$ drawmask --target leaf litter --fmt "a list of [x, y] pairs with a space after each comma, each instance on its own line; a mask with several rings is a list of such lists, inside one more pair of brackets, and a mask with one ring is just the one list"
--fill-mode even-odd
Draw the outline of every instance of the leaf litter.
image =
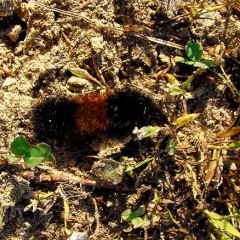
[[[239, 1], [202, 1], [198, 3], [191, 1], [92, 1], [61, 1], [49, 0], [39, 1], [5, 0], [0, 3], [5, 7], [0, 10], [0, 76], [1, 84], [0, 95], [1, 99], [0, 134], [1, 183], [0, 202], [1, 239], [19, 239], [19, 236], [28, 239], [74, 239], [79, 236], [84, 239], [236, 239], [239, 235], [239, 121], [238, 98], [240, 61], [239, 56]], [[147, 126], [143, 129], [137, 129], [127, 140], [105, 139], [106, 136], [82, 140], [69, 146], [52, 141], [44, 141], [49, 145], [58, 165], [41, 164], [32, 169], [26, 169], [22, 162], [9, 164], [7, 158], [10, 153], [10, 145], [17, 136], [22, 135], [33, 145], [39, 144], [33, 133], [30, 118], [32, 107], [48, 96], [65, 95], [70, 97], [76, 95], [75, 88], [69, 88], [71, 74], [67, 69], [81, 69], [90, 80], [86, 90], [83, 86], [77, 87], [78, 91], [97, 91], [106, 87], [114, 90], [129, 85], [142, 90], [164, 105], [163, 109], [169, 121], [168, 126]], [[184, 47], [190, 42], [202, 42], [204, 59], [218, 60], [219, 67], [214, 67], [214, 72], [207, 69], [199, 70], [202, 65], [189, 66], [182, 62], [175, 63], [174, 59], [178, 56], [184, 59]], [[132, 216], [140, 208], [144, 208], [144, 213], [137, 215], [135, 221]], [[121, 159], [125, 159], [125, 172], [130, 171], [132, 175], [124, 174]], [[130, 222], [121, 217], [124, 212], [131, 216]], [[115, 183], [111, 184], [112, 174], [116, 174]], [[110, 163], [110, 173], [105, 168]], [[12, 8], [5, 8], [8, 4]], [[200, 54], [195, 60], [199, 60]]]

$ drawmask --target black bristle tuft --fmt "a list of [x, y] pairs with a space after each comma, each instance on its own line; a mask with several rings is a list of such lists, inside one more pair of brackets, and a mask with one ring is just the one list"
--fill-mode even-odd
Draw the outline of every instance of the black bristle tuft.
[[38, 105], [33, 109], [32, 116], [33, 129], [37, 138], [42, 139], [48, 138], [55, 139], [66, 137], [68, 137], [76, 133], [76, 126], [74, 118], [74, 112], [76, 109], [76, 103], [72, 100], [65, 97], [52, 97], [47, 99]]
[[108, 113], [111, 119], [110, 130], [109, 128], [110, 135], [115, 136], [113, 135], [119, 136], [131, 133], [133, 129], [137, 126], [137, 127], [141, 127], [151, 125], [157, 125], [162, 124], [167, 122], [166, 118], [161, 110], [153, 100], [153, 99], [138, 91], [134, 89], [125, 89], [117, 91], [114, 95], [109, 97], [108, 104]]

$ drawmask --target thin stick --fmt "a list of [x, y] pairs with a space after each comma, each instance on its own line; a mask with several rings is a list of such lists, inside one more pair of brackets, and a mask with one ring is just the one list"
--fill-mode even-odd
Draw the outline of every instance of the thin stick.
[[142, 39], [146, 39], [152, 42], [157, 43], [161, 45], [162, 45], [175, 48], [183, 50], [184, 48], [184, 46], [182, 46], [173, 42], [157, 38], [149, 36], [147, 36], [140, 34], [136, 33], [132, 33], [130, 34], [134, 36]]
[[0, 70], [4, 72], [5, 74], [9, 76], [14, 77], [14, 74], [13, 74], [9, 71], [0, 66]]
[[135, 192], [135, 189], [125, 189], [122, 187], [106, 182], [100, 181], [96, 181], [79, 177], [75, 175], [64, 172], [57, 170], [51, 170], [47, 173], [43, 173], [39, 174], [32, 171], [25, 171], [21, 173], [22, 177], [35, 182], [50, 182], [48, 183], [55, 182], [68, 182], [72, 184], [81, 184], [85, 186], [88, 186], [96, 188], [113, 189], [117, 191], [128, 192]]
[[99, 213], [97, 203], [95, 198], [92, 198], [94, 204], [95, 210], [95, 215], [94, 213], [96, 222], [96, 228], [93, 234], [90, 238], [92, 239], [96, 239], [96, 237], [99, 231], [100, 226], [99, 215], [100, 217]]

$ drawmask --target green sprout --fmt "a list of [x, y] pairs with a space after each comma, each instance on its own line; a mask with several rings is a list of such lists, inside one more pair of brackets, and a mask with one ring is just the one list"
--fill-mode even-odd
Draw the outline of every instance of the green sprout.
[[0, 229], [4, 224], [4, 212], [3, 205], [0, 201]]
[[214, 61], [210, 59], [204, 59], [202, 58], [203, 54], [203, 48], [201, 44], [202, 43], [194, 42], [189, 42], [185, 47], [185, 53], [186, 57], [176, 56], [175, 59], [176, 62], [184, 63], [185, 64], [190, 65], [197, 68], [198, 69], [194, 71], [192, 75], [187, 78], [183, 83], [181, 83], [171, 74], [166, 74], [169, 83], [168, 84], [170, 91], [170, 95], [173, 96], [186, 95], [187, 97], [187, 90], [192, 82], [195, 78], [197, 76], [204, 72], [207, 69], [214, 66]]
[[204, 59], [202, 58], [203, 54], [203, 48], [201, 44], [202, 43], [194, 42], [189, 42], [185, 47], [185, 51], [186, 57], [184, 57], [176, 56], [175, 59], [176, 62], [180, 62], [185, 64], [200, 68], [205, 68], [203, 69], [209, 68], [214, 66], [214, 61], [210, 59]]
[[212, 211], [206, 210], [204, 212], [208, 218], [209, 221], [211, 222], [219, 236], [220, 236], [220, 239], [233, 239], [233, 237], [237, 237], [238, 238], [240, 237], [240, 233], [237, 229], [233, 224], [231, 224], [229, 220], [232, 220], [233, 223], [239, 223], [240, 215], [237, 213], [226, 216], [222, 216]]
[[178, 144], [178, 141], [174, 141], [174, 140], [170, 142], [167, 149], [168, 153], [170, 156], [174, 156], [176, 151], [176, 148]]
[[123, 212], [122, 212], [121, 216], [123, 220], [129, 223], [132, 223], [134, 228], [138, 228], [142, 226], [143, 224], [143, 219], [141, 217], [145, 212], [145, 208], [143, 207], [139, 207], [137, 210], [133, 211], [130, 209], [128, 209]]
[[28, 141], [23, 136], [19, 136], [15, 138], [11, 144], [10, 150], [15, 155], [7, 157], [10, 163], [14, 163], [23, 159], [27, 167], [33, 167], [45, 161], [54, 163], [56, 162], [54, 157], [51, 153], [51, 151], [50, 146], [44, 143], [42, 143], [34, 145], [30, 145]]
[[133, 225], [134, 228], [142, 228], [146, 231], [148, 231], [146, 230], [155, 226], [159, 220], [159, 216], [158, 216], [154, 213], [150, 211], [151, 212], [146, 212], [145, 208], [144, 206], [140, 206], [137, 210], [133, 211], [131, 209], [127, 209], [123, 212], [122, 212], [121, 216], [123, 220]]
[[[186, 93], [186, 91], [185, 91], [189, 86], [196, 76], [207, 70], [211, 71], [212, 72], [220, 78], [227, 87], [228, 87], [232, 94], [234, 99], [236, 102], [240, 102], [240, 93], [236, 87], [234, 85], [229, 77], [226, 73], [223, 67], [222, 63], [223, 61], [218, 58], [214, 60], [210, 59], [204, 59], [203, 56], [203, 48], [201, 44], [202, 43], [194, 42], [189, 42], [185, 47], [185, 53], [186, 57], [176, 56], [174, 61], [178, 62], [193, 66], [198, 68], [186, 81], [181, 84], [179, 83], [177, 79], [174, 80], [174, 84], [172, 84], [173, 80], [171, 79], [173, 78], [171, 75], [169, 81], [171, 85], [169, 90], [171, 90], [170, 95], [182, 95]], [[212, 68], [219, 66], [221, 73], [219, 73], [214, 69]]]
[[130, 159], [126, 157], [122, 157], [121, 160], [124, 167], [125, 165], [125, 172], [130, 176], [133, 178], [134, 177], [134, 173], [133, 171], [138, 168], [147, 163], [153, 160], [154, 159], [149, 157], [144, 160], [137, 163], [132, 161], [132, 162], [129, 161]]

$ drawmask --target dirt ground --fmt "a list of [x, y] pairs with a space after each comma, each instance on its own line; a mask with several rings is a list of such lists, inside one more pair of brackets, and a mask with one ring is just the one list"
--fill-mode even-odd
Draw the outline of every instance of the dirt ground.
[[[239, 144], [239, 118], [240, 26], [240, 4], [238, 0], [232, 1], [130, 0], [68, 0], [64, 1], [54, 0], [27, 1], [21, 0], [0, 0], [0, 163], [0, 200], [1, 206], [0, 213], [1, 221], [0, 239], [187, 239], [239, 239], [237, 235], [233, 235], [209, 219], [207, 210], [223, 216], [235, 215], [229, 221], [235, 229], [239, 229], [239, 199], [240, 195], [239, 176], [239, 147], [229, 147], [230, 143]], [[112, 139], [106, 135], [71, 143], [60, 142], [44, 138], [45, 143], [49, 144], [56, 159], [56, 167], [44, 162], [34, 168], [26, 168], [23, 163], [9, 164], [7, 158], [10, 154], [10, 145], [18, 135], [22, 135], [32, 144], [40, 143], [34, 134], [31, 117], [33, 107], [48, 97], [64, 96], [71, 97], [83, 93], [103, 90], [103, 85], [113, 90], [129, 87], [138, 89], [153, 98], [160, 105], [169, 122], [160, 128], [159, 132], [152, 136], [140, 139], [134, 133], [123, 139]], [[171, 94], [171, 82], [168, 76], [174, 76], [181, 84], [198, 68], [174, 61], [176, 56], [184, 56], [184, 46], [189, 42], [200, 42], [203, 46], [205, 57], [219, 62], [213, 71], [207, 70], [196, 76], [184, 94], [177, 95]], [[133, 170], [133, 177], [121, 168], [117, 168], [113, 179], [108, 180], [107, 172], [124, 159], [128, 166], [132, 166], [148, 158], [152, 160]], [[123, 212], [128, 209], [134, 211], [144, 207], [144, 213], [138, 216], [146, 221], [139, 227], [135, 227], [131, 221], [127, 222], [121, 217]], [[86, 70], [97, 82], [73, 76], [68, 68], [80, 68]], [[178, 128], [173, 122], [180, 117], [193, 113], [200, 113], [198, 117]], [[227, 78], [220, 78], [226, 73]], [[237, 90], [232, 93], [232, 87]], [[109, 169], [103, 169], [108, 165]]]

